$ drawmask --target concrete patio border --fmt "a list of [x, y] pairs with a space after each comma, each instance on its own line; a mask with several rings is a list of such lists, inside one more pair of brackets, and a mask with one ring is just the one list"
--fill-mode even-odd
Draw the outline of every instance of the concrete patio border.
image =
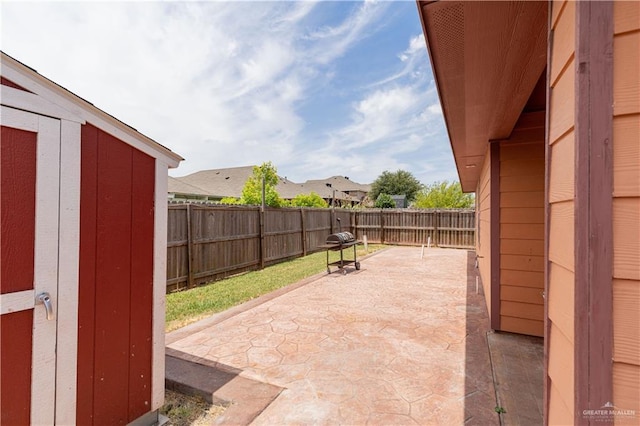
[[251, 423], [281, 392], [283, 388], [273, 385], [253, 380], [240, 376], [240, 371], [217, 363], [213, 363], [205, 359], [194, 357], [179, 351], [168, 349], [165, 358], [166, 373], [165, 382], [166, 388], [188, 395], [196, 395], [213, 404], [228, 405], [224, 413], [215, 420], [215, 424], [220, 425], [228, 424], [239, 425], [245, 425]]

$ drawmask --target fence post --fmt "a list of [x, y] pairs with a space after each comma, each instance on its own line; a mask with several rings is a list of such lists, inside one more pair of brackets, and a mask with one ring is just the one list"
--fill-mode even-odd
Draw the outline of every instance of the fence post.
[[381, 229], [380, 236], [381, 234], [380, 240], [381, 238], [381, 244], [384, 244], [385, 242], [385, 218], [383, 209], [381, 209], [380, 212], [380, 219]]
[[301, 227], [301, 238], [302, 242], [303, 256], [307, 256], [306, 232], [305, 215], [305, 210], [302, 206], [300, 209]]
[[434, 246], [439, 247], [440, 247], [440, 233], [439, 228], [441, 211], [436, 209], [435, 213], [434, 224]]
[[192, 231], [191, 204], [189, 203], [186, 207], [187, 231], [187, 261], [188, 277], [187, 288], [192, 288], [196, 285], [194, 283], [193, 258], [193, 248], [192, 246], [193, 242]]
[[355, 237], [356, 235], [356, 240], [357, 238], [357, 233], [355, 227], [355, 211], [351, 210], [353, 211], [350, 211], [350, 227], [349, 232], [352, 232]]
[[335, 215], [335, 208], [332, 207], [330, 213], [330, 223], [331, 221], [330, 228], [330, 234], [334, 234], [335, 233], [334, 229]]
[[265, 224], [265, 209], [263, 205], [260, 209], [259, 223], [260, 229], [260, 269], [264, 269], [265, 265], [265, 243], [264, 245], [265, 234], [264, 230]]
[[354, 216], [354, 235], [356, 236], [356, 240], [360, 238], [358, 226], [359, 224], [359, 217], [360, 213], [359, 211], [355, 211], [353, 212]]

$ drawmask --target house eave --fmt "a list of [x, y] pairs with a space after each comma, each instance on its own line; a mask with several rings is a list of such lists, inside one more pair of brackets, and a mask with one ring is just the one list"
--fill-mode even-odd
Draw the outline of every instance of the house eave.
[[436, 85], [459, 177], [464, 192], [475, 191], [487, 150], [488, 141], [508, 138], [539, 79], [546, 65], [547, 23], [547, 1], [497, 1], [490, 2], [470, 1], [427, 1], [418, 0], [417, 4]]

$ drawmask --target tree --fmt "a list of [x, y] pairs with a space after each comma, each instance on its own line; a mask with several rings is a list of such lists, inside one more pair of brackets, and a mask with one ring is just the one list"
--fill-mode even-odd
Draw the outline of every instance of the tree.
[[327, 203], [321, 196], [314, 192], [307, 194], [299, 194], [294, 197], [290, 202], [290, 206], [303, 207], [311, 207], [324, 208], [329, 207]]
[[385, 208], [395, 208], [396, 204], [392, 197], [389, 195], [384, 193], [380, 193], [376, 200], [375, 207], [378, 208], [384, 209]]
[[413, 204], [413, 207], [422, 208], [469, 208], [473, 206], [475, 199], [473, 194], [467, 194], [463, 193], [460, 183], [456, 181], [450, 183], [446, 181], [435, 182], [426, 186], [423, 190], [418, 193], [416, 200]]
[[240, 200], [241, 204], [258, 205], [262, 205], [262, 182], [263, 176], [265, 181], [265, 205], [272, 207], [279, 207], [283, 205], [283, 201], [279, 196], [276, 190], [276, 187], [279, 179], [277, 175], [277, 169], [271, 162], [267, 162], [259, 166], [254, 166], [252, 175], [247, 180], [242, 191], [242, 196]]
[[417, 193], [424, 187], [410, 172], [399, 170], [395, 172], [384, 171], [372, 184], [370, 194], [371, 199], [377, 200], [380, 194], [399, 195], [405, 195], [409, 203], [415, 200]]
[[241, 204], [240, 199], [233, 197], [225, 197], [218, 201], [222, 204], [226, 204], [230, 205]]

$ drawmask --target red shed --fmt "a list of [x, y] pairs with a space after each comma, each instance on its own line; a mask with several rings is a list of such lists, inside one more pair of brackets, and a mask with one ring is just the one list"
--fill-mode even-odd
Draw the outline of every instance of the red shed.
[[167, 170], [180, 164], [181, 157], [2, 52], [1, 61], [1, 126], [0, 175], [1, 179], [0, 368], [0, 424], [125, 424], [134, 421], [153, 424], [164, 397], [164, 331], [166, 267]]

